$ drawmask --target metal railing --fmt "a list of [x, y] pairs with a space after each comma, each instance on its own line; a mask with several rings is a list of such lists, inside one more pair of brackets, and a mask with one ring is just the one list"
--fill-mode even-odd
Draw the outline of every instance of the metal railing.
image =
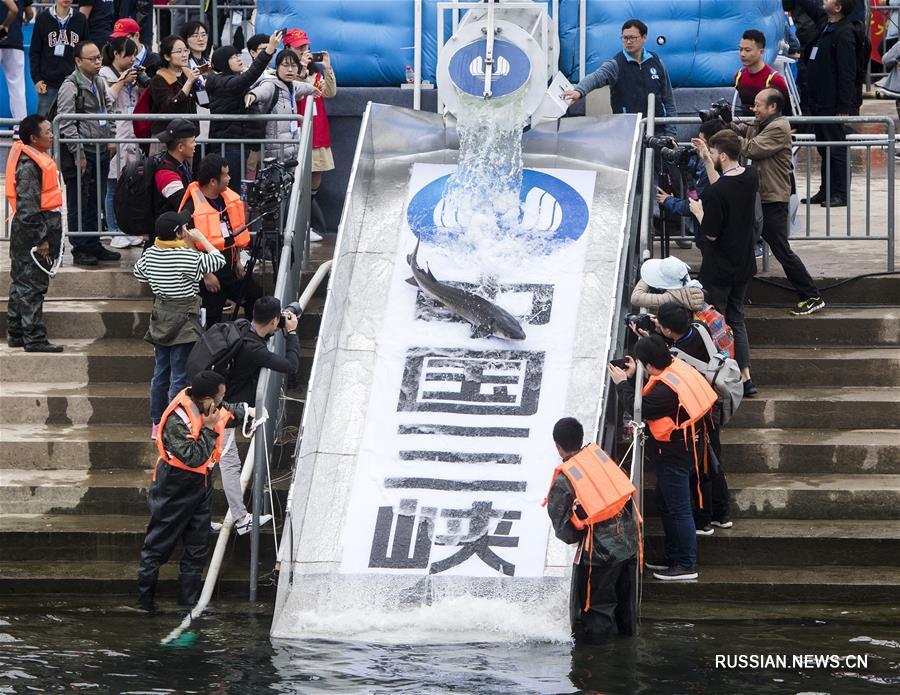
[[[848, 134], [846, 141], [818, 141], [812, 136], [804, 134], [794, 136], [794, 151], [802, 154], [795, 159], [794, 173], [798, 197], [808, 200], [798, 210], [798, 216], [805, 211], [806, 217], [804, 233], [791, 236], [791, 241], [835, 241], [839, 240], [887, 242], [886, 263], [888, 272], [894, 270], [896, 199], [896, 171], [897, 135], [894, 119], [884, 116], [801, 116], [788, 118], [792, 127], [837, 124], [845, 126], [882, 127], [883, 133]], [[823, 219], [817, 221], [814, 208], [820, 207], [808, 201], [819, 186], [813, 187], [813, 180], [822, 178], [815, 170], [812, 148], [825, 148], [825, 175], [820, 187], [825, 191], [831, 190], [832, 173], [831, 162], [832, 149], [842, 148], [847, 150], [845, 175], [847, 183], [845, 225], [842, 230], [835, 228], [833, 222], [837, 217], [833, 212], [830, 196], [825, 202]], [[681, 124], [700, 125], [699, 117], [648, 118], [648, 135], [652, 135], [656, 124]], [[851, 191], [852, 180], [859, 180], [862, 172], [853, 177], [853, 153], [860, 153], [858, 164], [864, 167], [865, 177], [864, 191]], [[853, 209], [864, 200], [864, 233], [855, 233]], [[873, 232], [872, 212], [884, 211], [883, 227]], [[884, 168], [884, 177], [873, 176], [874, 151], [879, 153], [879, 166]], [[885, 181], [884, 193], [874, 191], [872, 182]], [[646, 152], [645, 157], [652, 163], [656, 153]], [[763, 260], [763, 269], [768, 270], [767, 252]], [[652, 251], [652, 239], [648, 238], [648, 248]], [[745, 123], [753, 119], [735, 119]], [[652, 233], [648, 225], [645, 234]]]
[[211, 47], [220, 45], [221, 30], [220, 23], [220, 13], [224, 12], [227, 19], [234, 19], [231, 15], [235, 12], [240, 12], [243, 16], [243, 23], [250, 23], [250, 33], [245, 33], [245, 38], [249, 38], [253, 34], [254, 16], [256, 8], [256, 3], [249, 0], [242, 2], [218, 2], [218, 0], [178, 0], [178, 4], [166, 5], [154, 5], [152, 9], [153, 15], [152, 23], [153, 29], [153, 47], [158, 48], [160, 41], [167, 35], [160, 30], [164, 16], [168, 21], [169, 33], [177, 34], [180, 26], [188, 21], [199, 20], [209, 24], [210, 35], [209, 39]]
[[[92, 161], [93, 172], [103, 172], [111, 156], [107, 148], [113, 145], [121, 156], [124, 145], [151, 145], [162, 147], [157, 138], [67, 138], [60, 135], [61, 121], [91, 121], [106, 120], [110, 122], [130, 120], [168, 121], [177, 116], [172, 114], [58, 114], [52, 124], [54, 143], [52, 153], [54, 160], [61, 166], [62, 148], [70, 144], [78, 145]], [[68, 209], [73, 212], [76, 224], [70, 225], [67, 237], [94, 236], [123, 236], [122, 232], [102, 229], [101, 221], [105, 216], [105, 179], [100, 186], [84, 180], [80, 167], [74, 166], [75, 201], [67, 200]], [[267, 153], [277, 152], [283, 162], [286, 148], [297, 148], [300, 141], [268, 138], [249, 138], [237, 139], [215, 138], [196, 138], [201, 157], [210, 152], [218, 152], [228, 159], [226, 148], [230, 146], [239, 148], [241, 164], [245, 167], [248, 157], [248, 151], [252, 145], [257, 145]], [[263, 122], [304, 120], [300, 114], [186, 114], [193, 121]], [[97, 229], [85, 229], [83, 224], [87, 204], [82, 193], [94, 196], [94, 207]], [[8, 219], [10, 212], [5, 196], [2, 205], [4, 219]], [[15, 125], [18, 121], [11, 119], [1, 119], [0, 125]], [[231, 172], [233, 177], [243, 178], [243, 172]], [[8, 240], [8, 234], [0, 237], [0, 241]], [[0, 138], [6, 131], [0, 130]]]
[[[309, 227], [311, 200], [312, 146], [312, 118], [304, 119], [300, 132], [298, 162], [287, 211], [281, 255], [277, 273], [274, 294], [284, 306], [299, 299], [302, 271], [307, 269], [309, 254]], [[250, 577], [249, 600], [256, 601], [259, 575], [260, 531], [259, 517], [265, 513], [265, 488], [268, 480], [270, 485], [269, 464], [283, 410], [281, 394], [287, 375], [263, 368], [260, 373], [256, 395], [256, 409], [259, 414], [264, 407], [269, 417], [257, 428], [254, 443], [255, 462], [253, 486]], [[279, 330], [268, 346], [271, 351], [285, 355], [285, 338]], [[312, 113], [312, 96], [307, 96], [306, 113]], [[278, 540], [276, 535], [276, 553], [278, 548]]]

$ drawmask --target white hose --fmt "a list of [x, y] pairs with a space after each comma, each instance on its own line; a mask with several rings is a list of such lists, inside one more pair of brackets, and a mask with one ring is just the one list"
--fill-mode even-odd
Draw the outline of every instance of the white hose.
[[43, 257], [37, 257], [37, 246], [33, 246], [30, 251], [31, 258], [37, 267], [51, 278], [55, 276], [59, 269], [62, 263], [64, 247], [61, 243], [60, 253], [56, 260], [50, 265], [49, 269], [45, 265]]

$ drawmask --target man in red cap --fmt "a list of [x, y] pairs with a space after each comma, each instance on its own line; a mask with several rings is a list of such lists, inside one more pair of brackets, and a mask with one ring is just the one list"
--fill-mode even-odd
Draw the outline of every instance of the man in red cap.
[[[143, 70], [148, 79], [153, 77], [163, 62], [157, 53], [150, 51], [148, 47], [142, 44], [140, 37], [141, 33], [141, 27], [137, 21], [128, 17], [115, 21], [111, 38], [126, 36], [137, 44], [138, 50], [133, 66], [139, 73]], [[143, 82], [139, 76], [139, 81]]]

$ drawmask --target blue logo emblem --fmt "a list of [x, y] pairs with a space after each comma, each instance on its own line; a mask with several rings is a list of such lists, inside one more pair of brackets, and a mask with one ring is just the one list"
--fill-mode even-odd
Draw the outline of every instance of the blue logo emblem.
[[[531, 66], [527, 55], [519, 47], [505, 40], [494, 39], [494, 67], [492, 75], [492, 95], [497, 98], [514, 93], [525, 85], [530, 78]], [[482, 97], [484, 93], [486, 39], [482, 38], [459, 49], [452, 57], [449, 64], [449, 74], [452, 81], [460, 90], [470, 95]]]
[[654, 76], [656, 76], [658, 72], [656, 68], [652, 66], [649, 69], [650, 74]]
[[[588, 227], [589, 209], [581, 195], [570, 185], [557, 177], [531, 169], [524, 169], [520, 196], [522, 209], [520, 223], [524, 231], [533, 230], [549, 237], [551, 245], [579, 239]], [[415, 235], [424, 241], [432, 240], [440, 229], [459, 227], [456, 212], [445, 206], [443, 195], [450, 177], [449, 173], [436, 179], [421, 189], [410, 201], [407, 211], [407, 222]]]

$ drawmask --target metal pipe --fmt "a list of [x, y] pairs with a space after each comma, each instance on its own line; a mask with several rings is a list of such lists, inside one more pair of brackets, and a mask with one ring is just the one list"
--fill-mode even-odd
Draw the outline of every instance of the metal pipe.
[[484, 63], [484, 98], [489, 99], [492, 95], [492, 82], [493, 65], [494, 61], [493, 57], [495, 32], [494, 15], [494, 0], [488, 0], [487, 5], [486, 32], [486, 45]]
[[[644, 148], [644, 168], [642, 174], [641, 223], [641, 259], [652, 256], [653, 242], [649, 237], [649, 224], [651, 213], [651, 185], [653, 176], [654, 152], [653, 148]], [[656, 122], [655, 111], [655, 95], [651, 93], [647, 98], [646, 136], [650, 137], [654, 135]]]
[[580, 0], [579, 5], [579, 82], [583, 81], [586, 75], [586, 0]]
[[413, 110], [421, 110], [422, 77], [421, 74], [422, 64], [422, 0], [414, 0], [414, 57], [413, 61], [414, 77], [413, 106]]

